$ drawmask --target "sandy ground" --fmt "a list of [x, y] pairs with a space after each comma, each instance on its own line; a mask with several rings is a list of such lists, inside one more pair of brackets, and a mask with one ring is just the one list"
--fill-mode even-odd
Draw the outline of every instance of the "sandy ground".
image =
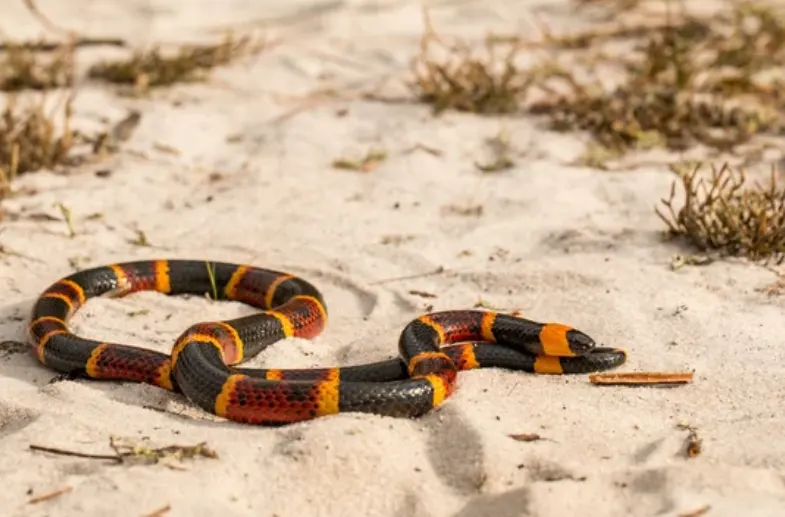
[[[250, 427], [214, 419], [180, 397], [149, 386], [81, 381], [48, 382], [56, 376], [18, 345], [6, 342], [0, 352], [0, 516], [142, 516], [168, 505], [167, 516], [335, 516], [344, 515], [432, 517], [681, 516], [708, 506], [707, 517], [785, 515], [785, 398], [781, 389], [785, 301], [758, 291], [774, 280], [774, 273], [736, 260], [672, 272], [668, 265], [677, 248], [659, 241], [661, 226], [652, 209], [673, 179], [664, 166], [609, 173], [568, 165], [584, 149], [580, 137], [548, 133], [526, 116], [502, 120], [449, 113], [435, 120], [426, 106], [339, 100], [303, 108], [303, 98], [321, 89], [364, 90], [405, 73], [423, 28], [417, 1], [252, 2], [47, 0], [38, 6], [59, 24], [95, 36], [118, 36], [136, 44], [210, 40], [219, 28], [261, 29], [282, 39], [278, 47], [216, 72], [209, 83], [180, 86], [146, 100], [121, 97], [102, 87], [81, 85], [75, 106], [77, 123], [88, 129], [122, 118], [130, 108], [143, 113], [139, 127], [115, 159], [67, 176], [43, 172], [21, 177], [14, 187], [37, 191], [2, 201], [5, 218], [0, 224], [0, 339], [20, 342], [33, 298], [51, 282], [77, 268], [145, 257], [197, 258], [243, 262], [300, 273], [323, 289], [332, 316], [325, 333], [312, 342], [291, 340], [273, 346], [250, 364], [295, 367], [354, 363], [392, 357], [402, 325], [426, 309], [471, 308], [478, 300], [543, 321], [560, 321], [584, 330], [604, 345], [626, 347], [631, 355], [623, 370], [695, 370], [695, 383], [670, 390], [591, 386], [585, 376], [553, 377], [489, 370], [462, 373], [457, 393], [439, 409], [415, 421], [349, 413], [277, 429]], [[174, 338], [192, 322], [247, 313], [245, 306], [143, 293], [120, 300], [93, 300], [73, 318], [73, 330], [89, 337], [140, 344], [168, 351]], [[434, 2], [430, 15], [443, 33], [473, 37], [489, 29], [531, 31], [535, 12], [547, 12], [556, 27], [574, 24], [562, 2]], [[181, 470], [161, 465], [121, 465], [30, 451], [30, 443], [108, 455], [110, 436], [128, 437], [151, 447], [206, 442], [220, 458], [185, 461]], [[484, 141], [502, 128], [510, 132], [516, 167], [493, 175], [479, 173], [472, 163], [485, 157]], [[44, 34], [20, 2], [5, 1], [0, 9], [0, 23], [8, 36], [23, 38]], [[388, 149], [389, 159], [371, 173], [334, 170], [329, 163], [338, 156], [362, 154], [371, 146]], [[686, 459], [681, 421], [698, 427], [703, 454]], [[72, 209], [76, 235], [70, 239], [55, 203]], [[71, 491], [34, 505], [28, 499], [67, 487]], [[547, 439], [522, 443], [509, 434], [538, 433]], [[151, 247], [133, 245], [137, 229], [145, 232]], [[481, 215], [462, 215], [454, 208], [483, 206]], [[118, 52], [90, 50], [84, 59]], [[439, 295], [421, 299], [413, 290]]]

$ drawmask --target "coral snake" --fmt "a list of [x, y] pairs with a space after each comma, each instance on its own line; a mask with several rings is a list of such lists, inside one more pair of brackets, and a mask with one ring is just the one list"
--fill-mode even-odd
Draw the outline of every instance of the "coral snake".
[[[250, 424], [279, 425], [342, 412], [361, 412], [400, 417], [417, 417], [438, 406], [454, 392], [458, 371], [484, 367], [498, 367], [535, 373], [585, 373], [613, 368], [623, 363], [627, 357], [622, 349], [597, 347], [592, 339], [580, 331], [558, 323], [541, 323], [498, 312], [479, 310], [459, 310], [427, 313], [408, 323], [399, 337], [399, 357], [367, 364], [309, 369], [249, 369], [236, 366], [275, 342], [288, 337], [314, 338], [325, 328], [327, 312], [322, 295], [310, 282], [290, 274], [238, 264], [189, 260], [141, 260], [81, 270], [54, 283], [36, 299], [27, 333], [34, 354], [42, 364], [75, 377], [142, 382], [179, 392], [205, 410], [226, 419]], [[170, 354], [133, 346], [84, 339], [69, 331], [67, 321], [88, 299], [99, 296], [117, 297], [144, 290], [169, 294], [211, 294], [216, 299], [235, 300], [262, 310], [251, 315], [225, 321], [195, 323], [176, 339]]]

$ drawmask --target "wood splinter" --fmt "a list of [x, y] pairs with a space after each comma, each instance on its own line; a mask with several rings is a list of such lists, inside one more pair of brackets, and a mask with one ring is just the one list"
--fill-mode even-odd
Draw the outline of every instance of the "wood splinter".
[[692, 382], [693, 376], [693, 372], [630, 372], [612, 373], [604, 372], [589, 375], [589, 380], [592, 384], [605, 385], [647, 385], [670, 384], [686, 384]]
[[59, 496], [67, 493], [72, 491], [72, 486], [65, 486], [65, 487], [34, 497], [28, 500], [28, 504], [35, 504], [53, 499]]

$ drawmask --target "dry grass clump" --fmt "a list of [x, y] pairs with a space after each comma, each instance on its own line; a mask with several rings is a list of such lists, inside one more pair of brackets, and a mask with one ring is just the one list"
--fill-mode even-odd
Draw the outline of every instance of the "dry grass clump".
[[[419, 100], [433, 105], [435, 114], [450, 109], [468, 112], [487, 114], [496, 114], [512, 112], [516, 110], [528, 86], [528, 81], [523, 81], [521, 74], [513, 62], [516, 52], [510, 51], [501, 60], [495, 55], [493, 42], [486, 45], [487, 57], [483, 58], [474, 56], [471, 50], [464, 46], [448, 49], [450, 54], [446, 61], [441, 63], [433, 59], [431, 53], [434, 44], [440, 43], [434, 34], [429, 34], [424, 38], [421, 51], [413, 63], [415, 83], [412, 87], [417, 90]], [[448, 48], [442, 45], [442, 49]]]
[[[491, 38], [485, 39], [485, 55], [477, 55], [466, 43], [459, 41], [449, 44], [435, 32], [425, 11], [426, 30], [420, 41], [420, 52], [411, 62], [413, 80], [407, 85], [421, 102], [432, 104], [436, 115], [448, 109], [481, 114], [502, 114], [516, 111], [532, 81], [514, 62], [518, 53], [516, 48], [510, 46], [501, 57], [497, 51], [500, 43]], [[438, 59], [436, 53], [442, 54]]]
[[68, 44], [58, 45], [46, 51], [42, 51], [34, 46], [13, 42], [6, 42], [0, 54], [0, 91], [43, 90], [68, 86], [73, 82], [74, 72], [74, 47]]
[[[44, 109], [45, 100], [22, 106], [14, 96], [9, 96], [0, 117], [0, 198], [11, 193], [10, 184], [17, 175], [42, 169], [55, 169], [83, 162], [87, 155], [76, 156], [76, 147], [87, 143], [88, 154], [97, 155], [115, 151], [119, 129], [125, 127], [122, 123], [108, 131], [90, 136], [80, 134], [71, 128], [72, 102], [70, 98], [54, 112]], [[99, 63], [87, 70], [90, 77], [115, 83], [130, 84], [139, 89], [198, 79], [203, 73], [214, 67], [226, 64], [238, 57], [259, 47], [250, 37], [235, 38], [230, 35], [218, 44], [185, 46], [172, 56], [164, 55], [157, 47], [147, 52], [138, 51], [125, 61]], [[123, 46], [124, 42], [113, 39], [70, 38], [66, 43], [27, 43], [7, 42], [0, 46], [0, 90], [14, 92], [21, 90], [46, 90], [72, 86], [75, 72], [75, 47], [89, 45], [104, 45]]]
[[109, 130], [89, 135], [72, 128], [73, 99], [69, 96], [62, 102], [48, 108], [46, 96], [39, 96], [37, 101], [20, 102], [16, 96], [11, 95], [6, 98], [6, 103], [0, 114], [0, 199], [11, 192], [10, 184], [15, 177], [21, 174], [45, 169], [58, 170], [82, 164], [90, 160], [113, 151], [113, 148], [103, 145], [115, 130], [111, 127]]
[[166, 86], [177, 83], [201, 79], [210, 69], [227, 64], [240, 57], [261, 47], [248, 36], [239, 38], [229, 35], [219, 43], [207, 45], [190, 45], [182, 46], [175, 53], [165, 54], [158, 45], [148, 50], [136, 50], [129, 59], [114, 61], [104, 61], [96, 64], [88, 69], [88, 77], [117, 84], [132, 85], [137, 89], [144, 90], [151, 87]]
[[[0, 113], [0, 199], [11, 192], [10, 184], [17, 175], [42, 169], [57, 169], [82, 163], [89, 158], [115, 151], [119, 142], [125, 139], [138, 123], [140, 113], [133, 113], [109, 130], [88, 136], [72, 129], [72, 98], [51, 112], [46, 110], [44, 97], [40, 102], [21, 106], [14, 95], [6, 97], [5, 107]], [[163, 52], [157, 46], [147, 51], [137, 51], [127, 60], [101, 62], [89, 68], [87, 74], [90, 78], [121, 84], [132, 84], [137, 91], [152, 87], [199, 79], [207, 71], [217, 66], [224, 65], [245, 54], [260, 49], [260, 45], [249, 36], [237, 38], [230, 35], [215, 45], [185, 45], [170, 55]], [[59, 28], [43, 15], [32, 0], [22, 0], [33, 15], [51, 31], [67, 35], [64, 42], [0, 42], [0, 91], [15, 92], [22, 90], [48, 90], [64, 87], [73, 87], [75, 72], [75, 51], [77, 47], [107, 45], [125, 47], [125, 41], [114, 38], [88, 38]], [[77, 154], [77, 147], [83, 147], [87, 152]]]
[[639, 48], [641, 59], [625, 63], [626, 81], [610, 93], [578, 89], [567, 95], [535, 104], [530, 108], [532, 112], [548, 115], [550, 127], [559, 130], [577, 129], [589, 131], [596, 141], [609, 150], [623, 152], [628, 150], [661, 146], [680, 151], [699, 144], [727, 152], [761, 134], [782, 134], [785, 122], [781, 114], [785, 97], [779, 93], [783, 84], [781, 80], [759, 81], [755, 74], [776, 71], [785, 56], [785, 17], [776, 15], [772, 9], [740, 5], [729, 14], [720, 14], [705, 20], [687, 16], [677, 23], [651, 30]]
[[[488, 114], [522, 111], [544, 116], [549, 127], [558, 131], [583, 130], [592, 135], [590, 145], [600, 162], [632, 150], [659, 147], [682, 151], [697, 145], [721, 152], [730, 152], [760, 136], [785, 136], [785, 10], [773, 6], [732, 0], [728, 8], [710, 15], [690, 14], [682, 4], [663, 0], [668, 8], [665, 21], [647, 19], [630, 24], [617, 21], [603, 27], [557, 37], [545, 32], [544, 42], [530, 43], [515, 37], [491, 37], [486, 40], [486, 55], [478, 57], [462, 44], [446, 46], [427, 24], [420, 52], [412, 64], [414, 79], [410, 87], [421, 101], [432, 104], [436, 113], [448, 109]], [[656, 212], [668, 227], [668, 235], [685, 239], [702, 252], [782, 263], [785, 259], [785, 189], [778, 185], [773, 171], [769, 184], [747, 184], [745, 171], [725, 165], [711, 168], [711, 176], [700, 175], [701, 165], [682, 172]], [[570, 59], [577, 66], [573, 73], [553, 58], [526, 68], [517, 64], [525, 48], [556, 49], [560, 58]], [[642, 1], [577, 0], [582, 6], [605, 6], [616, 15], [633, 13]], [[617, 81], [611, 89], [599, 81], [583, 77], [607, 77], [606, 71], [618, 71]], [[683, 206], [676, 208], [676, 186], [680, 181], [683, 193]], [[438, 44], [444, 55], [437, 59], [430, 49]], [[617, 44], [613, 52], [599, 45], [611, 42]], [[535, 88], [546, 95], [532, 98]], [[619, 44], [628, 45], [628, 51], [619, 51]]]
[[0, 114], [0, 197], [9, 192], [12, 179], [19, 174], [57, 166], [68, 163], [71, 150], [82, 138], [71, 129], [71, 104], [69, 99], [63, 110], [61, 128], [57, 127], [57, 118], [45, 112], [43, 102], [26, 106], [19, 106], [16, 99], [11, 96]]
[[[672, 184], [669, 198], [660, 200], [666, 211], [655, 208], [656, 212], [668, 227], [668, 235], [685, 239], [702, 252], [714, 252], [726, 256], [744, 256], [752, 260], [774, 261], [780, 265], [785, 259], [785, 189], [777, 183], [774, 169], [767, 185], [756, 183], [751, 186], [746, 184], [746, 172], [742, 169], [733, 170], [727, 163], [719, 167], [711, 166], [711, 174], [708, 178], [700, 176], [701, 163], [691, 169], [678, 171], [679, 179]], [[677, 183], [681, 183], [683, 199], [681, 209], [674, 209]]]
[[[543, 43], [526, 43], [515, 37], [486, 40], [487, 57], [476, 57], [463, 46], [445, 47], [448, 57], [438, 60], [428, 52], [438, 38], [429, 27], [423, 38], [422, 49], [412, 68], [415, 79], [411, 87], [421, 101], [433, 104], [435, 110], [453, 109], [478, 113], [501, 113], [522, 110], [544, 116], [550, 128], [561, 131], [586, 130], [608, 155], [619, 155], [631, 150], [661, 147], [680, 151], [699, 144], [720, 151], [729, 151], [759, 135], [785, 135], [785, 13], [773, 7], [733, 0], [730, 8], [710, 15], [692, 15], [684, 9], [670, 13], [664, 22], [613, 23], [609, 26], [560, 37], [547, 35]], [[553, 58], [525, 69], [514, 64], [525, 49], [534, 47], [557, 49], [561, 57], [572, 57], [580, 68], [570, 73]], [[614, 88], [605, 87], [601, 81], [583, 79], [583, 71], [601, 75], [604, 70], [618, 70], [620, 79]], [[627, 53], [599, 51], [596, 46], [611, 40], [632, 46]], [[546, 94], [532, 101], [529, 93], [535, 87]], [[636, 6], [612, 2], [612, 8], [630, 10]], [[500, 46], [506, 46], [502, 59], [496, 58]]]
[[58, 121], [56, 116], [46, 112], [43, 97], [40, 103], [20, 106], [15, 93], [24, 90], [47, 90], [71, 86], [74, 78], [74, 42], [58, 43], [25, 43], [6, 41], [0, 45], [0, 91], [6, 92], [4, 109], [0, 112], [0, 199], [11, 192], [11, 183], [18, 174], [67, 164], [71, 158], [71, 151], [81, 138], [71, 128], [71, 98], [67, 100], [62, 111], [62, 120]]

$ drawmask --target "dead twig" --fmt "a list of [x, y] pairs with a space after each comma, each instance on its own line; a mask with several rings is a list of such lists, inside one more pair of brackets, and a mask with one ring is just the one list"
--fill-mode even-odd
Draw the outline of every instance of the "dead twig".
[[47, 27], [52, 31], [62, 33], [68, 35], [72, 39], [76, 37], [75, 33], [62, 28], [56, 25], [46, 16], [40, 11], [33, 0], [23, 0], [23, 2], [28, 9], [39, 21], [43, 25]]
[[344, 157], [333, 159], [332, 168], [357, 171], [366, 172], [370, 172], [377, 168], [381, 163], [387, 159], [387, 151], [380, 149], [370, 148], [363, 157], [357, 158]]
[[618, 373], [608, 372], [589, 374], [589, 380], [592, 384], [603, 385], [644, 385], [667, 384], [684, 384], [692, 382], [693, 376], [693, 372], [626, 372]]
[[680, 513], [678, 517], [700, 517], [706, 514], [711, 509], [711, 505], [706, 504], [694, 510], [689, 511], [682, 513]]
[[[21, 49], [29, 51], [48, 52], [54, 51], [62, 48], [66, 44], [62, 42], [42, 41], [36, 41], [32, 42], [8, 43], [0, 43], [0, 51], [7, 51], [17, 49]], [[127, 42], [119, 38], [97, 38], [83, 37], [67, 43], [67, 45], [76, 47], [111, 46], [116, 47], [127, 47]]]
[[[135, 444], [122, 443], [118, 438], [110, 437], [110, 447], [115, 451], [115, 455], [96, 454], [86, 453], [58, 448], [31, 444], [30, 449], [53, 454], [110, 461], [118, 464], [129, 463], [155, 464], [163, 462], [179, 461], [185, 459], [192, 459], [198, 456], [214, 459], [218, 457], [217, 453], [206, 446], [204, 442], [191, 446], [172, 445], [158, 448], [152, 448]], [[168, 462], [167, 466], [175, 468], [172, 464]]]
[[166, 505], [151, 512], [143, 515], [142, 517], [160, 517], [167, 513], [171, 510], [171, 506], [170, 504], [166, 504]]
[[64, 487], [32, 498], [28, 500], [28, 504], [35, 504], [55, 498], [72, 491], [72, 486], [66, 486]]
[[413, 279], [425, 277], [434, 275], [439, 274], [445, 271], [444, 266], [440, 266], [432, 271], [424, 273], [410, 275], [390, 278], [376, 281], [368, 283], [370, 285], [379, 285], [397, 281]]
[[532, 442], [536, 441], [545, 440], [542, 436], [537, 433], [521, 433], [519, 434], [513, 434], [507, 435], [511, 438], [516, 441], [527, 442]]
[[67, 450], [53, 447], [30, 444], [29, 449], [49, 453], [53, 454], [91, 459], [108, 460], [117, 463], [122, 462], [122, 458], [116, 455], [108, 455], [84, 453], [82, 452]]

